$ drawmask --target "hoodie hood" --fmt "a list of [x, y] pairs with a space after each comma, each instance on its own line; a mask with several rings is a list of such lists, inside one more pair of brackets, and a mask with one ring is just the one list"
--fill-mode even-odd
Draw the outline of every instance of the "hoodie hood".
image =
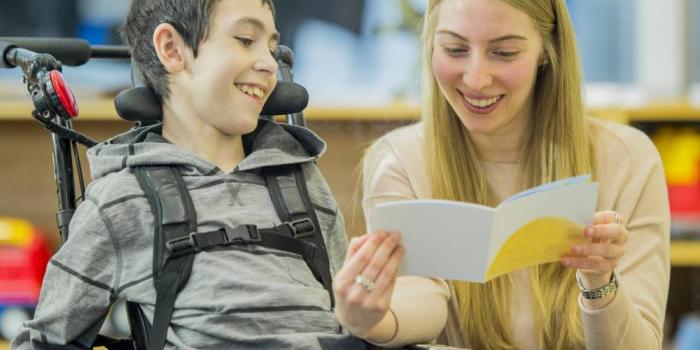
[[[162, 136], [162, 123], [130, 130], [91, 148], [87, 152], [92, 178], [97, 179], [129, 167], [149, 165], [174, 165], [179, 167], [182, 175], [209, 175], [220, 172], [219, 168], [195, 154], [185, 150], [171, 143]], [[236, 168], [241, 171], [248, 171], [268, 166], [304, 163], [317, 160], [325, 151], [327, 145], [314, 132], [302, 127], [277, 123], [261, 119], [253, 132], [242, 136], [246, 156]]]

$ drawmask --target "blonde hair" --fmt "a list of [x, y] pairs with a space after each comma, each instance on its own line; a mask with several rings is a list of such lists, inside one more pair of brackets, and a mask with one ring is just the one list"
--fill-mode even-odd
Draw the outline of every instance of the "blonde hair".
[[[533, 98], [533, 109], [528, 131], [524, 138], [518, 176], [521, 189], [567, 177], [593, 172], [593, 147], [585, 119], [581, 94], [581, 74], [573, 30], [564, 0], [501, 0], [530, 16], [543, 41], [543, 55], [547, 63], [538, 70]], [[423, 113], [427, 167], [434, 198], [456, 200], [491, 205], [495, 205], [477, 156], [476, 150], [465, 127], [440, 91], [432, 70], [433, 42], [437, 25], [440, 0], [430, 0], [425, 18], [423, 37], [424, 102]], [[583, 334], [577, 302], [578, 289], [575, 284], [573, 269], [564, 268], [559, 262], [529, 268], [536, 337], [540, 348], [575, 348], [583, 346]], [[504, 275], [484, 284], [450, 281], [451, 286], [460, 310], [460, 326], [463, 338], [475, 349], [515, 349], [510, 328], [510, 297], [513, 292], [512, 276]]]

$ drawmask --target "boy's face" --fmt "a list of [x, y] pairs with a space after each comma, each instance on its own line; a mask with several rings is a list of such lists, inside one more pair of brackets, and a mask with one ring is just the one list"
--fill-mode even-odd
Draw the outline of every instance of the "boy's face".
[[187, 100], [191, 107], [190, 112], [202, 122], [216, 129], [224, 135], [242, 135], [253, 131], [257, 125], [259, 115], [265, 102], [276, 85], [277, 63], [272, 54], [278, 43], [279, 35], [276, 30], [271, 10], [259, 0], [222, 0], [215, 6], [207, 38], [200, 44], [197, 58], [192, 58], [180, 83], [185, 96], [178, 96]]

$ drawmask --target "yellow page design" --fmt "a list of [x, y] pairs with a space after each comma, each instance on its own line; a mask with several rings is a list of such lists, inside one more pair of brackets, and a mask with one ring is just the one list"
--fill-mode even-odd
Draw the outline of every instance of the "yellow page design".
[[583, 234], [583, 226], [572, 220], [559, 217], [543, 217], [532, 221], [522, 227], [511, 236], [502, 246], [493, 260], [486, 274], [486, 281], [498, 276], [520, 268], [532, 266], [548, 262], [559, 261], [561, 256], [569, 254], [572, 245], [583, 243], [587, 241]]

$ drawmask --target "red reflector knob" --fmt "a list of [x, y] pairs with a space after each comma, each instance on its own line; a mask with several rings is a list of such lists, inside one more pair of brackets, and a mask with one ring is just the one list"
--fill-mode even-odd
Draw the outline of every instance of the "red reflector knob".
[[71, 91], [66, 84], [61, 72], [57, 70], [50, 71], [50, 76], [51, 84], [58, 100], [65, 111], [69, 117], [74, 118], [78, 116], [79, 112], [78, 106], [75, 100], [74, 96]]

